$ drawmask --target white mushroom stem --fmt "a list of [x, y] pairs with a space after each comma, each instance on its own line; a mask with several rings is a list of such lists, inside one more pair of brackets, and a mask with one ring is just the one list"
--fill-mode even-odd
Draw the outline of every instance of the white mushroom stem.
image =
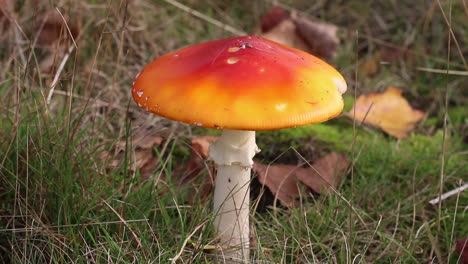
[[223, 250], [218, 252], [225, 263], [249, 263], [249, 210], [250, 188], [250, 174], [253, 163], [253, 156], [260, 151], [255, 142], [255, 131], [247, 131], [225, 130], [219, 139], [210, 146], [209, 156], [215, 162], [217, 169], [214, 198], [215, 226]]

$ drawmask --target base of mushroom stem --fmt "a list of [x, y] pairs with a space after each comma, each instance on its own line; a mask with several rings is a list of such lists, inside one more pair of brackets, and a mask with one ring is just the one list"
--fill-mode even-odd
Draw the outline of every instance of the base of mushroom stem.
[[249, 213], [250, 193], [250, 168], [237, 165], [230, 166], [217, 166], [217, 175], [215, 184], [214, 203], [214, 208], [216, 215], [214, 224], [219, 237], [220, 245], [223, 250], [217, 253], [220, 258], [224, 260], [232, 260], [232, 263], [243, 263], [248, 261], [250, 253], [249, 249], [250, 243]]

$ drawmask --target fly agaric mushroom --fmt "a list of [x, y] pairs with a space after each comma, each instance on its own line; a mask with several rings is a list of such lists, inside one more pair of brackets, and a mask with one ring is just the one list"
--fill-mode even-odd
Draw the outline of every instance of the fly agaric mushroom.
[[247, 262], [249, 258], [249, 194], [250, 174], [254, 155], [259, 152], [255, 142], [255, 131], [280, 129], [322, 122], [330, 119], [341, 113], [343, 106], [342, 94], [347, 90], [345, 79], [331, 66], [310, 54], [259, 37], [245, 36], [212, 41], [192, 46], [161, 56], [146, 66], [134, 82], [132, 92], [134, 100], [145, 110], [170, 119], [198, 126], [224, 130], [219, 139], [210, 146], [209, 156], [214, 162], [217, 168], [214, 197], [215, 225], [223, 248], [231, 247], [235, 250], [219, 252], [225, 260]]

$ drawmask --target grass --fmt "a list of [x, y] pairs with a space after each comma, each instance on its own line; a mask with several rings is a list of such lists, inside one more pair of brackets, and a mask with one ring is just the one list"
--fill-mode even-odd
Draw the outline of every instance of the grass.
[[[192, 185], [180, 187], [174, 172], [190, 155], [189, 141], [192, 136], [217, 133], [174, 123], [142, 112], [130, 99], [130, 87], [134, 77], [143, 65], [159, 55], [186, 45], [233, 35], [217, 26], [195, 17], [165, 1], [43, 1], [34, 6], [32, 1], [18, 1], [0, 41], [0, 263], [169, 263], [176, 255], [181, 263], [211, 263], [213, 252], [207, 249], [214, 241], [210, 200], [194, 190]], [[318, 197], [303, 196], [300, 208], [289, 209], [268, 205], [252, 215], [254, 258], [260, 262], [285, 263], [348, 263], [355, 261], [366, 263], [388, 263], [457, 262], [459, 257], [453, 250], [455, 241], [468, 235], [466, 210], [468, 203], [467, 191], [446, 200], [438, 207], [427, 202], [437, 197], [442, 173], [442, 191], [454, 190], [468, 174], [467, 161], [466, 77], [420, 71], [417, 67], [466, 71], [467, 39], [466, 9], [461, 2], [384, 2], [347, 1], [343, 3], [296, 1], [284, 1], [285, 5], [340, 26], [341, 44], [336, 58], [332, 61], [348, 80], [350, 88], [346, 100], [348, 110], [354, 99], [352, 95], [384, 90], [389, 85], [404, 87], [405, 95], [414, 106], [427, 112], [427, 117], [408, 139], [397, 140], [371, 128], [358, 125], [354, 131], [352, 121], [344, 117], [323, 124], [258, 134], [258, 144], [264, 150], [257, 157], [265, 162], [299, 163], [297, 152], [311, 160], [333, 150], [347, 153], [355, 165], [336, 193]], [[36, 41], [41, 14], [57, 8], [66, 16], [79, 22], [76, 47], [59, 73], [60, 59], [49, 73], [39, 70], [50, 51]], [[210, 0], [180, 2], [210, 17], [246, 32], [252, 31], [261, 16], [271, 5], [269, 1], [219, 3]], [[138, 170], [133, 170], [138, 149], [131, 138], [144, 124], [157, 134], [169, 138], [166, 145], [153, 149], [160, 157], [151, 179], [143, 181]], [[377, 74], [369, 75], [359, 66], [377, 53], [402, 46], [409, 51], [407, 56], [399, 56], [388, 65], [380, 65]], [[104, 153], [115, 153], [119, 140], [125, 141], [121, 162], [113, 167], [112, 156], [106, 159]], [[50, 104], [45, 103], [56, 72], [60, 77]], [[452, 38], [448, 45], [449, 19], [461, 50], [457, 49]], [[448, 120], [444, 125], [445, 106]]]

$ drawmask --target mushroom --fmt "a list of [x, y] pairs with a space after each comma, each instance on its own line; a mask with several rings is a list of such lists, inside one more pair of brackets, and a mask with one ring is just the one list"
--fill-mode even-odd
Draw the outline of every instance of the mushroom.
[[135, 80], [132, 91], [133, 97], [140, 107], [155, 114], [174, 120], [198, 126], [224, 130], [219, 139], [210, 146], [209, 155], [217, 167], [214, 196], [215, 227], [223, 250], [218, 252], [224, 260], [233, 263], [237, 261], [249, 262], [249, 196], [250, 172], [253, 165], [253, 156], [260, 151], [255, 142], [255, 130], [271, 130], [294, 127], [326, 121], [340, 114], [343, 108], [342, 94], [346, 91], [347, 86], [345, 80], [332, 66], [309, 54], [262, 38], [251, 36], [242, 36], [212, 41], [192, 46], [161, 56], [146, 66]]

